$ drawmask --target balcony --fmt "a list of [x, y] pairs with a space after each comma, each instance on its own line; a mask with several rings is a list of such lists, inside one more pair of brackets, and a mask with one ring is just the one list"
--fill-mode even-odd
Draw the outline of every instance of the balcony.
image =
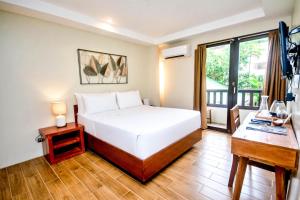
[[[227, 118], [227, 108], [228, 90], [226, 89], [207, 89], [207, 100], [208, 114], [207, 112], [208, 120], [208, 125], [211, 126], [221, 128], [226, 128]], [[242, 90], [238, 90], [238, 104], [240, 108], [240, 112], [241, 120], [243, 120], [246, 115], [253, 110], [257, 110], [259, 108], [261, 97], [262, 90], [260, 89], [240, 89]]]

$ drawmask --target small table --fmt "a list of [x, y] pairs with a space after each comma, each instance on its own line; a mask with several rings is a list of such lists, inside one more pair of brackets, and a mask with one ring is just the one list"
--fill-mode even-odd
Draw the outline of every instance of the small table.
[[235, 185], [233, 195], [233, 199], [235, 200], [239, 199], [241, 191], [247, 165], [249, 159], [265, 164], [270, 165], [275, 167], [276, 193], [276, 200], [284, 200], [286, 196], [285, 191], [285, 170], [297, 171], [297, 168], [299, 147], [293, 130], [290, 124], [285, 125], [288, 129], [288, 135], [281, 135], [263, 132], [261, 131], [247, 130], [246, 127], [249, 123], [251, 119], [255, 117], [256, 112], [251, 112], [247, 117], [244, 122], [236, 131], [232, 136], [231, 143], [231, 151], [234, 157], [239, 157], [238, 162], [238, 166]]
[[54, 164], [71, 157], [83, 153], [85, 150], [84, 137], [83, 132], [84, 128], [82, 125], [74, 123], [66, 123], [68, 124], [64, 127], [59, 128], [55, 126], [44, 128], [39, 129], [40, 134], [42, 135], [45, 140], [43, 143], [43, 148], [44, 154], [46, 158], [50, 164]]

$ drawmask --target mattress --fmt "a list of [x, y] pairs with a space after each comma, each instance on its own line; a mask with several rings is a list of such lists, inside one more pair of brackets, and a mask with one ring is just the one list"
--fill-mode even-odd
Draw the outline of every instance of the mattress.
[[198, 111], [171, 108], [157, 107], [143, 105], [141, 106], [130, 108], [91, 114], [78, 114], [78, 121], [85, 126], [85, 131], [95, 137], [129, 153], [141, 159], [145, 159], [149, 157], [164, 148], [186, 136], [190, 133], [200, 128], [200, 112]]

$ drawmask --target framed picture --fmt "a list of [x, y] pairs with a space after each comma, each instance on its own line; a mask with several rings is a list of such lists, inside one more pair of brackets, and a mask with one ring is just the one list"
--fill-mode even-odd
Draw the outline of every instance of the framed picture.
[[80, 80], [80, 84], [128, 84], [128, 75], [127, 56], [100, 52], [93, 51], [81, 49], [76, 50], [78, 54], [79, 70]]

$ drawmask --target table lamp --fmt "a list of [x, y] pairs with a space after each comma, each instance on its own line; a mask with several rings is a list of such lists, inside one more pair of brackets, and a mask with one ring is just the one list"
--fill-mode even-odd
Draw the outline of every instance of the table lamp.
[[52, 102], [52, 111], [53, 113], [56, 117], [56, 126], [58, 127], [62, 127], [66, 126], [66, 116], [65, 118], [66, 110], [66, 105], [65, 103], [61, 101], [56, 101], [58, 102]]
[[143, 101], [144, 105], [150, 105], [150, 100], [148, 98], [144, 98]]

